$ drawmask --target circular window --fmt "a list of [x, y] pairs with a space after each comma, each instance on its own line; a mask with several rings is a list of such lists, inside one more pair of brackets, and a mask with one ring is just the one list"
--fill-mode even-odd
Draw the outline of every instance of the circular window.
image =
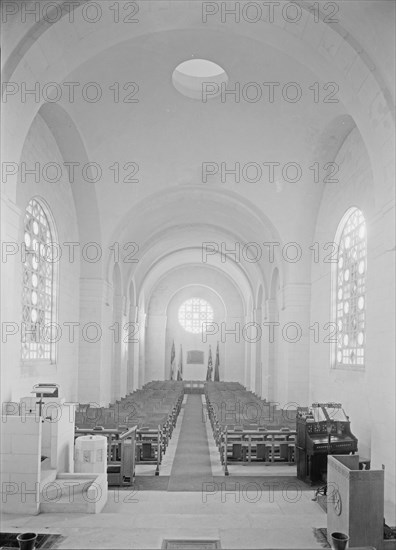
[[180, 307], [178, 313], [178, 319], [181, 326], [188, 332], [197, 334], [202, 332], [205, 328], [205, 324], [213, 321], [213, 310], [210, 304], [206, 300], [198, 298], [193, 298], [184, 302]]
[[217, 97], [221, 92], [221, 83], [228, 83], [228, 76], [222, 67], [210, 61], [202, 59], [192, 59], [181, 63], [175, 69], [172, 75], [172, 82], [177, 91], [189, 98], [206, 101], [209, 99]]

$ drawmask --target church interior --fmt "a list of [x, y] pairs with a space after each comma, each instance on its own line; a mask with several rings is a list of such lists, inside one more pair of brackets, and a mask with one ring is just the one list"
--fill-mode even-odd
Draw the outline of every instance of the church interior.
[[40, 0], [4, 0], [1, 4], [2, 93], [1, 432], [1, 548], [29, 548], [262, 549], [369, 548], [396, 549], [395, 408], [395, 4], [392, 0], [275, 2], [175, 0]]

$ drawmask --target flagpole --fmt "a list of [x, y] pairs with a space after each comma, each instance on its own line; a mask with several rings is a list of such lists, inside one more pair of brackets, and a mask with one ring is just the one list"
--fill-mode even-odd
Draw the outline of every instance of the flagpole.
[[219, 356], [219, 341], [217, 341], [216, 357], [215, 364], [214, 377], [214, 381], [220, 381], [219, 370], [220, 361]]
[[173, 341], [171, 351], [171, 355], [170, 376], [170, 380], [174, 380], [175, 374], [175, 344], [173, 339]]
[[213, 362], [212, 359], [211, 345], [209, 345], [208, 365], [207, 370], [206, 381], [212, 381]]
[[180, 353], [178, 371], [177, 376], [177, 380], [183, 380], [183, 359], [182, 344], [180, 344]]

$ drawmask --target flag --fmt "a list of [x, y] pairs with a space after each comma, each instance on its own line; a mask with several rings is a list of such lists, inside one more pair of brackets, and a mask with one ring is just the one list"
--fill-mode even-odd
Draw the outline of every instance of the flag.
[[180, 345], [180, 354], [178, 371], [177, 376], [177, 380], [183, 380], [183, 358], [182, 345]]
[[219, 381], [219, 366], [220, 362], [219, 357], [219, 342], [217, 342], [217, 346], [215, 363], [214, 380], [215, 381]]
[[209, 350], [208, 365], [207, 372], [206, 381], [211, 381], [212, 379], [212, 375], [213, 367], [212, 356], [211, 347], [209, 344]]
[[174, 380], [175, 378], [175, 344], [173, 339], [173, 342], [171, 352], [171, 365], [170, 370], [171, 368], [170, 376], [170, 380]]

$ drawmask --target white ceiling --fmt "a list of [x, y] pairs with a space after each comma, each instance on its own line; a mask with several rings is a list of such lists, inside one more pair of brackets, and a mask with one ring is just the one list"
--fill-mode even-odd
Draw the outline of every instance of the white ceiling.
[[[91, 104], [81, 100], [79, 93], [74, 103], [61, 103], [80, 133], [88, 158], [101, 164], [108, 177], [95, 186], [103, 240], [109, 240], [122, 231], [125, 240], [138, 241], [149, 248], [162, 228], [178, 228], [184, 235], [184, 244], [175, 242], [175, 253], [189, 245], [189, 232], [203, 224], [217, 223], [227, 236], [237, 235], [247, 240], [256, 240], [258, 228], [248, 223], [249, 209], [239, 216], [229, 200], [212, 200], [210, 190], [235, 193], [261, 212], [263, 219], [286, 240], [292, 240], [297, 223], [301, 238], [308, 238], [312, 234], [323, 185], [314, 181], [309, 167], [315, 162], [331, 162], [354, 123], [341, 99], [351, 97], [341, 86], [338, 103], [315, 103], [310, 88], [317, 81], [321, 87], [337, 74], [333, 65], [302, 47], [297, 48], [294, 39], [295, 28], [285, 26], [221, 25], [217, 20], [204, 25], [194, 2], [177, 2], [151, 1], [140, 26], [109, 25], [103, 20], [97, 26], [84, 23], [70, 25], [64, 20], [52, 26], [42, 21], [32, 26], [10, 25], [5, 27], [3, 64], [8, 72], [17, 66], [19, 57], [43, 53], [48, 58], [48, 67], [40, 67], [41, 74], [31, 76], [47, 82], [57, 77], [58, 81], [99, 82], [104, 92], [101, 102]], [[365, 2], [345, 1], [338, 3], [340, 24], [336, 27], [372, 65], [380, 79], [393, 91], [394, 31], [395, 2], [378, 0]], [[279, 82], [274, 103], [268, 101], [268, 88], [264, 86], [262, 100], [252, 104], [242, 99], [238, 104], [230, 96], [224, 103], [220, 97], [204, 103], [184, 97], [172, 86], [172, 72], [181, 62], [193, 58], [208, 59], [222, 66], [229, 76], [228, 88], [249, 83]], [[267, 167], [262, 166], [262, 178], [258, 183], [235, 182], [230, 175], [224, 184], [218, 175], [202, 183], [201, 170], [204, 162], [235, 164], [274, 162], [300, 164], [304, 176], [298, 183], [269, 183]], [[139, 183], [113, 183], [110, 167], [116, 163], [136, 162], [139, 167]], [[139, 103], [115, 103], [109, 86], [114, 83], [137, 82]], [[299, 103], [290, 103], [281, 98], [280, 87], [289, 82], [298, 82], [304, 94]], [[197, 201], [196, 186], [204, 186], [203, 194]], [[62, 52], [60, 36], [71, 44]], [[184, 189], [181, 194], [174, 191], [180, 186]], [[164, 191], [172, 189], [167, 200]]]

